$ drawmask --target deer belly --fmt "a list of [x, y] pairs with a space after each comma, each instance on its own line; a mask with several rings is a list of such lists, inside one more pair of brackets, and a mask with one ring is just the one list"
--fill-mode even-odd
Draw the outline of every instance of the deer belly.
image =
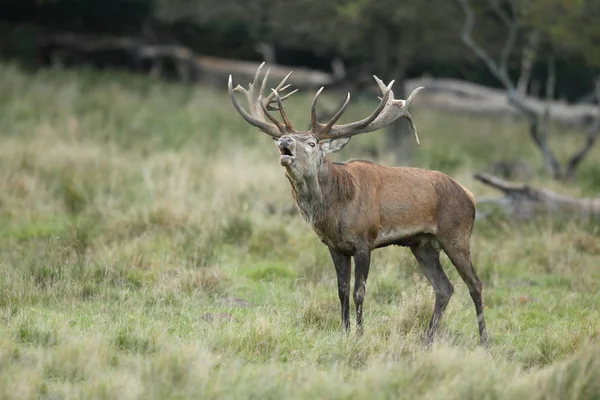
[[393, 244], [398, 244], [406, 240], [414, 237], [420, 234], [425, 233], [422, 229], [397, 227], [392, 228], [381, 228], [378, 235], [373, 244], [373, 247], [381, 247]]

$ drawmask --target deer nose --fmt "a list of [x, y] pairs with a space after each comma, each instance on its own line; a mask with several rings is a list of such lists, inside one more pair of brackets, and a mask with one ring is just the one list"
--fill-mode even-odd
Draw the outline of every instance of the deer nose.
[[286, 136], [279, 138], [278, 143], [279, 147], [284, 148], [290, 147], [293, 143], [294, 142], [292, 138], [290, 137], [284, 137]]

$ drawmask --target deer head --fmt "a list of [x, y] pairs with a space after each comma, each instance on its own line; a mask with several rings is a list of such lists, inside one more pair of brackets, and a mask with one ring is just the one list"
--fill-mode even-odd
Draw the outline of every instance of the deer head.
[[[258, 68], [252, 82], [247, 90], [239, 85], [233, 90], [231, 74], [229, 78], [228, 88], [234, 106], [244, 119], [249, 123], [275, 139], [281, 156], [280, 163], [286, 168], [289, 175], [298, 178], [315, 175], [327, 154], [340, 151], [354, 135], [374, 131], [386, 126], [401, 117], [407, 117], [418, 145], [419, 140], [416, 128], [408, 108], [417, 93], [424, 88], [419, 87], [412, 91], [407, 100], [395, 99], [392, 89], [393, 80], [386, 86], [376, 75], [374, 78], [382, 93], [379, 104], [370, 116], [352, 123], [335, 125], [345, 111], [350, 101], [350, 93], [348, 93], [346, 100], [337, 113], [326, 123], [319, 123], [316, 111], [318, 100], [323, 88], [317, 92], [312, 102], [311, 113], [311, 129], [307, 131], [299, 131], [294, 128], [285, 111], [283, 102], [291, 96], [297, 89], [282, 96], [280, 92], [287, 90], [291, 86], [285, 84], [291, 72], [264, 98], [263, 95], [270, 69], [265, 74], [258, 88], [261, 72], [264, 66], [264, 61]], [[246, 111], [238, 102], [234, 91], [242, 92], [247, 97], [250, 112]], [[274, 117], [270, 111], [279, 111], [282, 121]]]

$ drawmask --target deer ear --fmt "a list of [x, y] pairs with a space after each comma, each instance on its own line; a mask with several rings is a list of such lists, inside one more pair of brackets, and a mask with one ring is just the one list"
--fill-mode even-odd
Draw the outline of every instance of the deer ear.
[[325, 154], [335, 153], [343, 149], [344, 146], [350, 141], [351, 137], [347, 136], [348, 137], [343, 137], [325, 140], [320, 142], [319, 144], [321, 148]]

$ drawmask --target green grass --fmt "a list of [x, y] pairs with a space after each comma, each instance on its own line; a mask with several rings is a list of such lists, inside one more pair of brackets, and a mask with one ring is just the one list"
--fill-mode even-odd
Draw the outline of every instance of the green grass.
[[[234, 112], [225, 91], [163, 83], [142, 77], [85, 71], [24, 73], [11, 66], [0, 65], [0, 366], [0, 398], [162, 399], [169, 398], [558, 398], [600, 398], [600, 344], [597, 339], [600, 316], [600, 230], [597, 225], [574, 221], [540, 221], [516, 224], [497, 218], [477, 222], [472, 241], [474, 264], [485, 285], [486, 314], [491, 341], [489, 350], [479, 349], [475, 315], [468, 291], [445, 256], [442, 261], [456, 290], [445, 315], [435, 347], [425, 352], [420, 343], [433, 307], [433, 293], [407, 248], [385, 248], [374, 253], [365, 306], [365, 335], [341, 337], [335, 273], [326, 249], [299, 216], [287, 213], [292, 198], [271, 139], [251, 128]], [[440, 169], [456, 178], [479, 196], [493, 192], [473, 180], [471, 173], [500, 158], [526, 158], [542, 173], [543, 165], [520, 121], [484, 119], [428, 110], [417, 105], [413, 111], [423, 145], [415, 151], [414, 165]], [[600, 151], [595, 149], [581, 167], [578, 184], [560, 185], [539, 175], [534, 183], [577, 196], [598, 193]], [[375, 162], [390, 163], [394, 156], [384, 150], [383, 134], [359, 135], [335, 160], [365, 156], [366, 149], [376, 149]], [[583, 140], [582, 132], [558, 132], [550, 140], [563, 158]], [[289, 103], [291, 119], [299, 125], [306, 124], [312, 94], [303, 93]], [[372, 104], [352, 104], [346, 119], [367, 114]]]

